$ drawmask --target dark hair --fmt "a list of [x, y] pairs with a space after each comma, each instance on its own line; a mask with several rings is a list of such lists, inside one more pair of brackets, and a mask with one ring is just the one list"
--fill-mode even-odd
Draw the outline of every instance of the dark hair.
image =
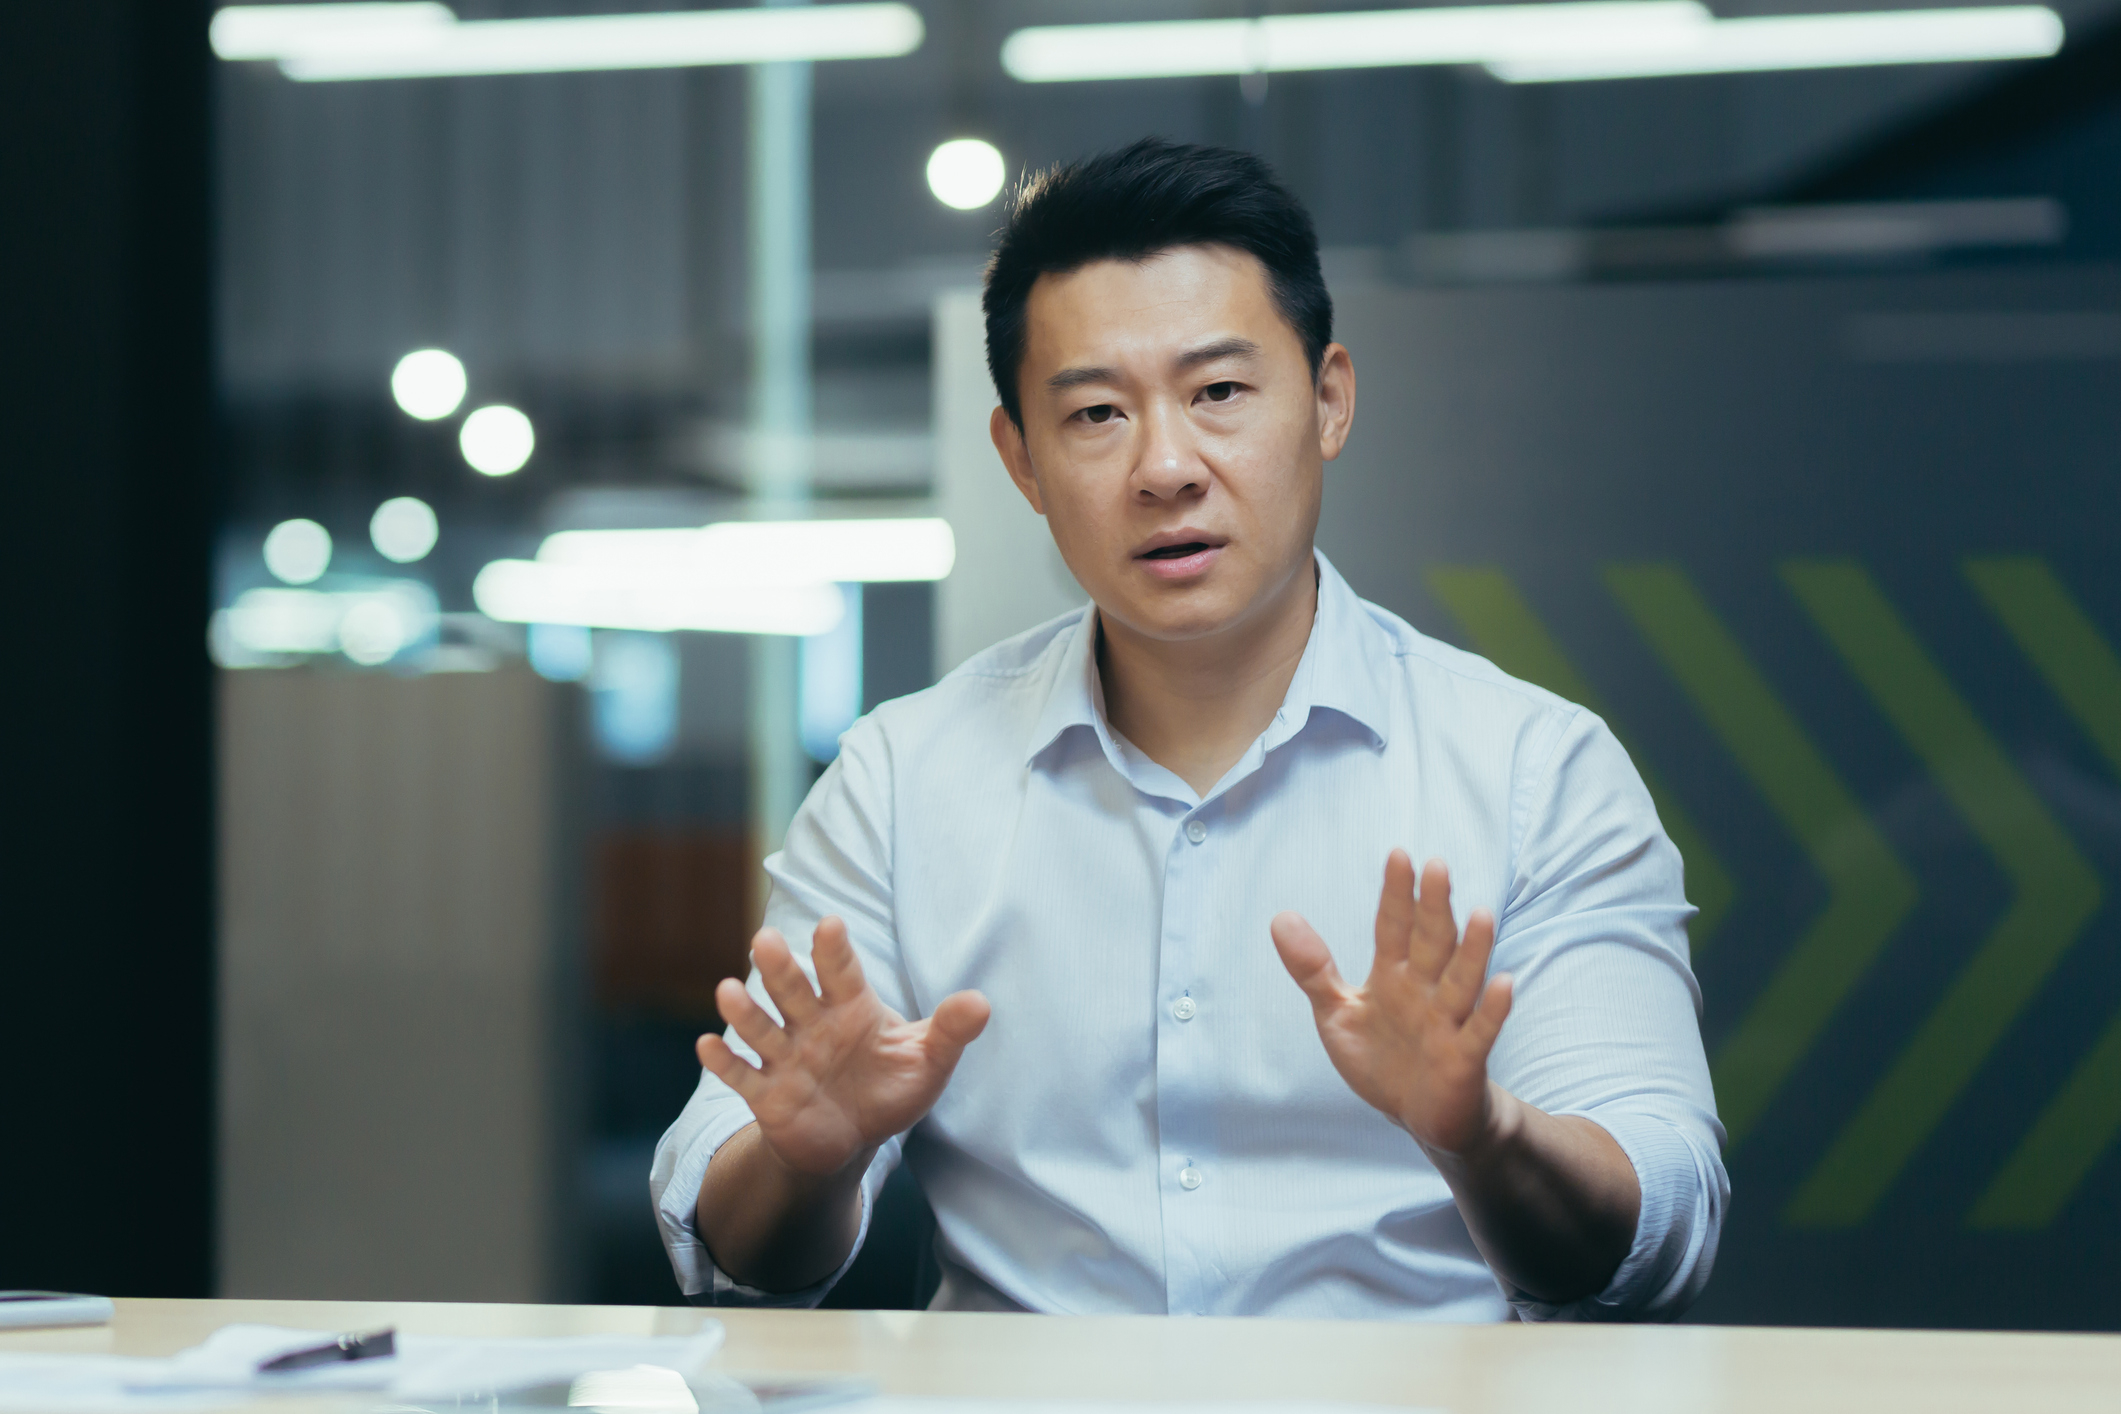
[[989, 367], [1002, 405], [1019, 428], [1022, 424], [1017, 378], [1024, 351], [1027, 301], [1039, 275], [1065, 273], [1104, 259], [1140, 261], [1172, 247], [1216, 243], [1251, 253], [1264, 265], [1278, 310], [1302, 340], [1314, 376], [1332, 337], [1332, 304], [1321, 274], [1315, 230], [1307, 212], [1260, 158], [1241, 151], [1147, 138], [1025, 178], [1012, 197], [999, 243], [987, 266], [983, 301]]

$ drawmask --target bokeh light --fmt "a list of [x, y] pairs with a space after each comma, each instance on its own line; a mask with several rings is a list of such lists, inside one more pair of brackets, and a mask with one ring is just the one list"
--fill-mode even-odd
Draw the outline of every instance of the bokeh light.
[[396, 563], [411, 563], [424, 558], [434, 547], [438, 538], [438, 523], [435, 513], [427, 503], [415, 497], [401, 496], [384, 501], [373, 514], [370, 524], [371, 541], [378, 553]]
[[460, 448], [467, 463], [485, 476], [504, 476], [514, 473], [527, 463], [534, 449], [535, 439], [531, 421], [518, 409], [505, 405], [489, 405], [475, 410], [466, 419], [459, 433]]
[[466, 372], [461, 362], [447, 351], [429, 348], [408, 353], [397, 363], [391, 378], [392, 393], [400, 409], [416, 419], [431, 421], [445, 417], [454, 412], [464, 399], [468, 386]]
[[322, 576], [329, 566], [332, 553], [332, 541], [329, 532], [314, 520], [299, 518], [281, 522], [268, 533], [263, 544], [263, 556], [267, 569], [284, 583], [297, 585], [310, 583]]
[[982, 140], [966, 138], [944, 142], [932, 152], [926, 168], [927, 181], [934, 196], [944, 204], [960, 210], [974, 210], [988, 205], [1001, 190], [1006, 180], [1006, 171], [1002, 154], [991, 144]]

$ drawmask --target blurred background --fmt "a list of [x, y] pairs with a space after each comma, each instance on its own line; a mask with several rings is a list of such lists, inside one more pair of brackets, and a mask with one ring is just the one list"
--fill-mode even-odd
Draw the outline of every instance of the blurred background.
[[[1635, 756], [1687, 861], [1695, 950], [1736, 1198], [1715, 1279], [1694, 1320], [2111, 1329], [2121, 1245], [2121, 574], [2112, 555], [2121, 400], [2121, 2], [1912, 9], [1880, 0], [1389, 7], [951, 0], [719, 10], [579, 0], [232, 7], [95, 0], [3, 20], [6, 226], [17, 841], [0, 1022], [8, 1146], [0, 1285], [190, 1294], [676, 1303], [645, 1192], [651, 1150], [698, 1078], [691, 1049], [762, 908], [761, 859], [855, 717], [1077, 601], [1076, 588], [989, 449], [978, 280], [1007, 184], [1040, 167], [1151, 133], [1259, 151], [1310, 206], [1363, 396], [1355, 440], [1330, 473], [1321, 545], [1363, 595], [1607, 716]], [[901, 1183], [836, 1305], [921, 1301], [926, 1209]]]

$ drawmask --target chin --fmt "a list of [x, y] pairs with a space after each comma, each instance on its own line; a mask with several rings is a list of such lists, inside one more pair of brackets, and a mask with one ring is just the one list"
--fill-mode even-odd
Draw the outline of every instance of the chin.
[[1110, 610], [1137, 634], [1159, 641], [1182, 642], [1213, 636], [1243, 618], [1242, 605], [1231, 602], [1229, 597], [1204, 585], [1175, 586], [1161, 593], [1124, 595]]

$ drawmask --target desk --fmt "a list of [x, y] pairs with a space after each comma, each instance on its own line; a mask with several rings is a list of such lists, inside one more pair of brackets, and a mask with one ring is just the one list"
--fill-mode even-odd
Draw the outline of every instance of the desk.
[[[2121, 1336], [1812, 1330], [1706, 1327], [1463, 1326], [912, 1313], [732, 1311], [718, 1312], [729, 1333], [718, 1367], [747, 1372], [848, 1372], [871, 1376], [889, 1393], [1173, 1399], [1319, 1399], [1437, 1406], [1463, 1414], [1873, 1414], [2021, 1410], [2058, 1414], [2121, 1408]], [[689, 1334], [705, 1313], [681, 1308], [121, 1299], [111, 1327], [0, 1333], [0, 1350], [63, 1350], [161, 1356], [197, 1342], [223, 1323], [246, 1321], [338, 1330], [394, 1324], [402, 1330], [451, 1335]]]

